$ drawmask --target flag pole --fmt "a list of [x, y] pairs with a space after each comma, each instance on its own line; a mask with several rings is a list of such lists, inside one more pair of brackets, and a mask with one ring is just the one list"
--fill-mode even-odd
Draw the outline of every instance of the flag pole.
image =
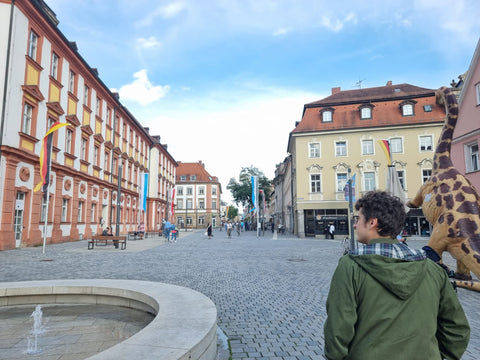
[[[43, 237], [42, 253], [45, 254], [46, 250], [46, 241], [48, 225], [49, 203], [49, 189], [50, 185], [51, 167], [51, 156], [47, 156], [48, 165], [47, 163], [48, 169], [48, 173], [47, 171], [48, 177], [46, 191], [43, 196], [46, 196], [46, 210], [44, 226]], [[47, 149], [47, 153], [51, 153], [51, 149], [52, 145], [51, 143], [49, 149]]]

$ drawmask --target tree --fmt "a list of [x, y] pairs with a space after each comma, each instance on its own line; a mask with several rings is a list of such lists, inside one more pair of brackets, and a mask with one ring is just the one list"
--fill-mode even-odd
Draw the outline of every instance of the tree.
[[[249, 206], [253, 206], [252, 195], [252, 189], [251, 176], [258, 176], [258, 186], [265, 194], [267, 204], [269, 203], [272, 190], [272, 183], [259, 169], [252, 166], [242, 168], [239, 177], [239, 182], [236, 181], [235, 178], [231, 178], [226, 188], [231, 191], [233, 198], [236, 204], [241, 204], [245, 207]], [[263, 197], [259, 193], [259, 204], [263, 201]]]
[[238, 214], [238, 208], [234, 207], [235, 206], [230, 206], [228, 209], [228, 211], [227, 218], [231, 220], [235, 219], [235, 218]]

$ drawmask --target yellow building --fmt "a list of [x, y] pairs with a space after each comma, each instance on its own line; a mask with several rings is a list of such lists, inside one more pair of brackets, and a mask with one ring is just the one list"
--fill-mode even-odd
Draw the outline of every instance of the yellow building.
[[[349, 207], [344, 190], [349, 174], [355, 179], [354, 195], [357, 199], [366, 191], [384, 189], [386, 185], [388, 160], [377, 141], [388, 140], [390, 144], [391, 156], [405, 194], [405, 198], [411, 198], [431, 173], [434, 150], [445, 118], [445, 112], [443, 106], [436, 105], [434, 90], [421, 88], [407, 84], [394, 85], [389, 81], [386, 86], [373, 88], [343, 91], [338, 88], [332, 89], [332, 95], [322, 100], [305, 105], [302, 119], [290, 134], [288, 148], [288, 152], [292, 155], [293, 173], [293, 231], [301, 237], [308, 236], [324, 237], [326, 225], [334, 224], [336, 235], [343, 236], [349, 233], [348, 219]], [[429, 235], [429, 225], [420, 210], [414, 209], [409, 212], [405, 228], [409, 235]]]

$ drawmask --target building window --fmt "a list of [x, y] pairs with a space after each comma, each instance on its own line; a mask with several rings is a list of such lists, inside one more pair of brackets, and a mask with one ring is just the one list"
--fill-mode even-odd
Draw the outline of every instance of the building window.
[[374, 154], [374, 151], [373, 140], [363, 140], [362, 143], [362, 155], [369, 155]]
[[193, 193], [193, 188], [191, 187], [187, 187], [187, 195], [192, 195]]
[[200, 199], [199, 202], [199, 209], [205, 209], [205, 203], [204, 199]]
[[329, 110], [326, 110], [322, 112], [322, 122], [326, 123], [334, 121], [333, 120], [333, 112]]
[[479, 105], [480, 105], [480, 83], [479, 83], [475, 85], [476, 93], [476, 104]]
[[317, 143], [309, 143], [309, 157], [312, 158], [319, 158], [320, 156], [320, 143], [316, 142]]
[[188, 209], [192, 209], [193, 207], [192, 199], [187, 199], [186, 204], [186, 208]]
[[431, 169], [423, 169], [422, 172], [422, 181], [423, 183], [427, 182], [430, 177], [431, 177], [432, 171]]
[[68, 129], [66, 131], [65, 148], [66, 153], [72, 154], [72, 149], [73, 131]]
[[347, 156], [347, 145], [345, 141], [340, 141], [335, 143], [335, 152], [336, 156]]
[[67, 199], [63, 199], [62, 202], [62, 209], [61, 218], [61, 222], [67, 222], [68, 206], [69, 200]]
[[190, 179], [191, 181], [195, 181], [196, 179], [196, 175], [190, 175]]
[[180, 181], [186, 181], [186, 175], [181, 175], [180, 177]]
[[432, 112], [432, 106], [430, 105], [424, 105], [423, 108], [424, 108], [424, 112]]
[[184, 223], [183, 217], [179, 216], [178, 218], [177, 216], [177, 224], [178, 226], [183, 227]]
[[46, 220], [46, 216], [47, 206], [46, 197], [44, 196], [42, 196], [41, 209], [41, 215], [40, 220], [43, 224]]
[[212, 188], [212, 195], [215, 196], [216, 196], [217, 192], [217, 188], [215, 186], [213, 187]]
[[75, 94], [75, 80], [76, 76], [74, 72], [72, 71], [70, 71], [69, 74], [68, 91], [73, 94]]
[[94, 165], [97, 166], [98, 166], [99, 162], [99, 158], [100, 148], [99, 146], [94, 146]]
[[365, 119], [371, 119], [372, 117], [372, 109], [369, 107], [362, 107], [360, 110], [360, 116], [362, 120]]
[[205, 223], [205, 218], [204, 216], [200, 216], [198, 219], [198, 224], [200, 225], [204, 225]]
[[83, 138], [82, 137], [81, 146], [81, 160], [82, 160], [86, 161], [87, 153], [87, 149], [88, 143], [87, 139]]
[[110, 154], [109, 152], [105, 152], [104, 161], [104, 169], [102, 170], [107, 171], [108, 171], [109, 167], [108, 164], [109, 166], [109, 154]]
[[216, 210], [217, 208], [217, 201], [216, 200], [212, 200], [212, 205], [211, 205], [213, 210]]
[[23, 119], [22, 132], [26, 134], [31, 135], [31, 126], [33, 109], [31, 105], [27, 104], [25, 104], [24, 107], [24, 114]]
[[205, 190], [204, 187], [199, 187], [199, 195], [204, 195], [205, 194]]
[[83, 201], [79, 201], [78, 206], [78, 213], [77, 222], [80, 223], [82, 222], [83, 218], [83, 207], [84, 203]]
[[317, 193], [321, 192], [321, 178], [320, 174], [313, 174], [315, 175], [310, 175], [311, 183], [311, 192], [313, 193]]
[[[96, 100], [96, 115], [100, 117], [101, 113], [101, 99], [97, 97]], [[125, 134], [124, 135], [125, 137]]]
[[186, 219], [186, 225], [192, 225], [192, 218], [191, 216], [187, 216]]
[[345, 186], [347, 183], [347, 173], [337, 173], [336, 176], [337, 192], [341, 192], [344, 191]]
[[89, 105], [89, 88], [86, 84], [84, 87], [84, 102], [83, 100], [84, 105], [88, 107]]
[[397, 175], [402, 188], [405, 192], [406, 187], [405, 184], [405, 174], [404, 170], [397, 170]]
[[96, 221], [96, 205], [97, 204], [93, 203], [91, 205], [91, 214], [90, 221], [91, 223], [95, 223]]
[[402, 138], [391, 138], [390, 140], [389, 138], [390, 149], [392, 153], [403, 153], [403, 145]]
[[420, 151], [432, 151], [433, 149], [433, 141], [432, 136], [421, 136], [419, 137], [420, 147]]
[[365, 186], [364, 190], [367, 191], [371, 191], [375, 190], [375, 173], [373, 172], [365, 172], [364, 175], [364, 186]]
[[30, 34], [28, 50], [28, 56], [32, 59], [36, 61], [37, 53], [38, 40], [38, 36], [35, 32], [31, 31]]
[[183, 187], [179, 186], [181, 187], [177, 187], [177, 195], [183, 195]]
[[52, 53], [51, 74], [50, 72], [50, 74], [54, 79], [58, 80], [58, 74], [59, 56], [54, 53]]
[[183, 200], [179, 199], [177, 201], [177, 206], [176, 204], [177, 209], [183, 209]]
[[474, 142], [476, 143], [467, 144], [465, 148], [465, 152], [466, 170], [467, 172], [471, 172], [478, 171], [479, 169], [479, 160], [478, 147], [478, 143]]
[[414, 114], [414, 109], [413, 104], [405, 104], [403, 105], [402, 106], [402, 116], [413, 116]]

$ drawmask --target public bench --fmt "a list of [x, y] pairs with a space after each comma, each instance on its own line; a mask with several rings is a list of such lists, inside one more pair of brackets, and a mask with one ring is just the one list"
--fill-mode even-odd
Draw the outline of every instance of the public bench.
[[129, 232], [128, 233], [128, 240], [139, 240], [144, 239], [139, 231], [131, 231]]
[[97, 235], [92, 237], [92, 239], [88, 241], [88, 249], [90, 250], [94, 248], [94, 246], [99, 246], [97, 245], [105, 246], [110, 243], [113, 245], [120, 245], [121, 250], [127, 249], [126, 248], [127, 237], [125, 236], [107, 236]]

